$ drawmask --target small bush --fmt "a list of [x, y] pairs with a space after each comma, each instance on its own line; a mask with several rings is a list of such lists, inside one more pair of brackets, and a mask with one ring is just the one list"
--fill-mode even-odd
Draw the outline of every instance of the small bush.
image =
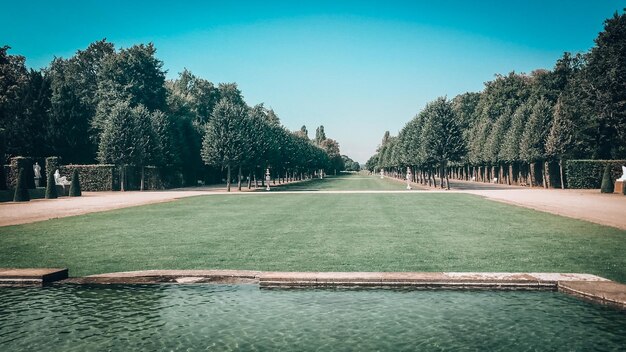
[[611, 174], [611, 167], [610, 165], [606, 165], [603, 175], [602, 179], [601, 188], [601, 193], [613, 193], [614, 191], [614, 186]]
[[55, 182], [54, 175], [52, 170], [48, 169], [48, 173], [46, 189], [45, 198], [48, 199], [54, 199], [58, 198], [58, 194]]
[[26, 173], [24, 169], [20, 169], [18, 173], [18, 177], [14, 197], [14, 202], [21, 202], [30, 200], [30, 196], [27, 188]]
[[79, 178], [79, 174], [77, 169], [74, 169], [72, 175], [69, 193], [70, 198], [71, 197], [77, 197], [82, 195], [81, 190]]

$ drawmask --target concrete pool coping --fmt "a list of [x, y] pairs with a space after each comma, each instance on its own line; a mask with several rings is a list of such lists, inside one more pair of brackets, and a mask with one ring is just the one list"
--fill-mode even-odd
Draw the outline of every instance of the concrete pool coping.
[[613, 306], [622, 309], [626, 309], [626, 285], [612, 281], [596, 275], [579, 273], [512, 273], [490, 272], [284, 272], [241, 270], [154, 270], [108, 273], [81, 277], [68, 278], [68, 269], [12, 269], [0, 268], [0, 286], [20, 286], [33, 285], [40, 286], [53, 282], [69, 284], [155, 284], [168, 283], [181, 284], [204, 283], [240, 283], [257, 284], [261, 288], [330, 288], [341, 287], [366, 288], [458, 289], [509, 290], [549, 290], [561, 292], [594, 302]]

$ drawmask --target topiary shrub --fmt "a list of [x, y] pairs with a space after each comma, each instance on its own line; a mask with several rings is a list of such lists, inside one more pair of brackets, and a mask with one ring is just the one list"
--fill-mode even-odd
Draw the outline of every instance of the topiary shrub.
[[48, 169], [47, 172], [48, 175], [47, 180], [46, 190], [45, 197], [47, 199], [54, 199], [58, 198], [58, 194], [54, 177], [54, 175], [52, 170]]
[[18, 173], [17, 183], [16, 185], [14, 197], [14, 202], [21, 202], [30, 200], [30, 196], [27, 188], [26, 173], [24, 169], [20, 169]]
[[77, 169], [74, 169], [72, 175], [69, 193], [70, 198], [71, 197], [77, 197], [82, 195], [81, 190], [79, 178], [79, 174]]
[[601, 188], [601, 193], [613, 193], [614, 191], [614, 186], [611, 175], [611, 167], [610, 165], [606, 165], [603, 175], [602, 179]]

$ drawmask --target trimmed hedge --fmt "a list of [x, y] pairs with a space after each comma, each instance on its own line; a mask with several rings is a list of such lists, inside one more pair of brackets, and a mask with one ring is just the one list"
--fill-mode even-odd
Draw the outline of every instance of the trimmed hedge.
[[50, 172], [54, 174], [54, 173], [60, 166], [60, 158], [58, 157], [53, 156], [51, 157], [47, 157], [45, 160], [45, 168], [46, 172]]
[[24, 170], [25, 184], [25, 188], [30, 189], [35, 189], [34, 173], [33, 168], [33, 162], [32, 158], [28, 157], [23, 157], [20, 156], [12, 158], [11, 157], [10, 170], [7, 176], [7, 182], [8, 188], [15, 188], [16, 186], [20, 168]]
[[[61, 175], [71, 180], [71, 176], [74, 170], [78, 171], [81, 191], [120, 191], [120, 166], [108, 164], [78, 165], [60, 165], [60, 157], [47, 157], [44, 162], [46, 168], [42, 168], [42, 186], [47, 186], [47, 174], [52, 174], [58, 169]], [[182, 187], [182, 175], [179, 171], [169, 167], [158, 168], [153, 166], [146, 166], [144, 170], [144, 190], [157, 190], [171, 188]], [[18, 157], [11, 159], [11, 165], [5, 165], [4, 169], [7, 176], [6, 189], [15, 189], [17, 177], [17, 167], [21, 166], [30, 174], [27, 178], [30, 182], [30, 187], [34, 188], [34, 172], [32, 168], [33, 163], [32, 158]], [[125, 190], [139, 190], [141, 182], [141, 167], [125, 165], [126, 173]]]
[[78, 172], [81, 185], [81, 190], [88, 191], [108, 191], [119, 190], [119, 173], [117, 169], [114, 165], [106, 164], [101, 165], [66, 165], [58, 167], [61, 176], [68, 176], [72, 174], [75, 169]]
[[604, 170], [608, 164], [611, 168], [611, 176], [613, 180], [618, 179], [622, 174], [622, 170], [621, 166], [626, 165], [626, 160], [567, 160], [565, 163], [565, 171], [567, 188], [578, 189], [598, 189], [601, 187]]
[[[0, 202], [9, 202], [13, 201], [14, 197], [15, 191], [14, 189], [10, 189], [6, 190], [0, 190]], [[27, 190], [29, 194], [30, 199], [40, 199], [45, 197], [45, 191], [42, 187], [37, 189], [33, 189]]]

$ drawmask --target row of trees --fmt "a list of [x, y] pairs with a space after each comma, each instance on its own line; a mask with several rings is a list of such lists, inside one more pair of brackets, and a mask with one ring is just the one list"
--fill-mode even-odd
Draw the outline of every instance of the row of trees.
[[[393, 138], [387, 131], [377, 152], [365, 166], [372, 171], [384, 168], [390, 171], [402, 172], [407, 166], [432, 172], [433, 168], [441, 174], [449, 174], [439, 169], [452, 165], [460, 177], [514, 183], [538, 184], [563, 183], [562, 160], [567, 159], [623, 159], [626, 155], [626, 14], [616, 14], [605, 22], [605, 27], [595, 41], [595, 45], [588, 53], [572, 55], [566, 52], [557, 62], [552, 70], [537, 70], [528, 75], [513, 72], [507, 75], [497, 75], [493, 81], [487, 82], [482, 93], [463, 93], [450, 100], [440, 98], [430, 103]], [[549, 165], [561, 165], [555, 176], [550, 174]]]
[[199, 178], [209, 182], [220, 179], [222, 167], [229, 172], [234, 167], [248, 175], [262, 173], [264, 168], [271, 167], [275, 174], [289, 172], [291, 176], [320, 169], [341, 170], [338, 142], [325, 137], [322, 125], [320, 135], [312, 142], [302, 130], [293, 133], [282, 127], [276, 114], [262, 105], [248, 106], [235, 82], [216, 85], [185, 70], [175, 80], [166, 80], [162, 62], [155, 57], [156, 48], [150, 44], [116, 50], [112, 43], [102, 40], [93, 43], [69, 59], [55, 58], [48, 67], [41, 70], [26, 69], [24, 56], [8, 54], [9, 46], [0, 47], [0, 134], [5, 143], [2, 157], [24, 155], [39, 157], [53, 155], [60, 156], [64, 162], [78, 164], [105, 163], [140, 166], [151, 165], [181, 171], [185, 185], [194, 185]]

